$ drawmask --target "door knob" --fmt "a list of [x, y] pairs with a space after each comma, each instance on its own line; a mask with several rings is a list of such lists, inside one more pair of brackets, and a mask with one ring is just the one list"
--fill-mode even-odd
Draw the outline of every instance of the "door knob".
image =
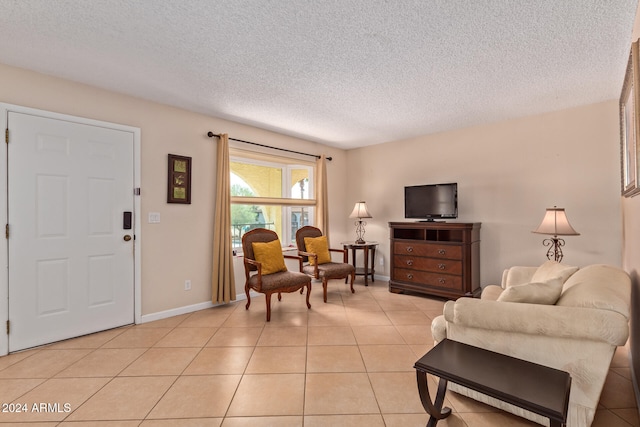
[[132, 236], [127, 234], [128, 235], [126, 235], [123, 237], [124, 241], [130, 241], [132, 238]]

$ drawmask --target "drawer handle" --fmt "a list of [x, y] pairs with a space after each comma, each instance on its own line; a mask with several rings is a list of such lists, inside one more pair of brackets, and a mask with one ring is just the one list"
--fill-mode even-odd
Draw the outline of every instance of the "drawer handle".
[[408, 266], [412, 266], [414, 262], [412, 261], [414, 260], [407, 260], [406, 263]]
[[407, 252], [413, 252], [413, 247], [408, 247], [406, 248]]
[[438, 252], [438, 254], [443, 255], [447, 254], [446, 253], [446, 250], [444, 249], [439, 249]]
[[407, 279], [413, 279], [413, 274], [407, 274]]
[[444, 270], [446, 269], [446, 265], [442, 263], [440, 263], [439, 265], [438, 263], [438, 267], [440, 270]]
[[446, 282], [447, 281], [443, 278], [439, 278], [438, 281], [440, 284], [445, 284]]

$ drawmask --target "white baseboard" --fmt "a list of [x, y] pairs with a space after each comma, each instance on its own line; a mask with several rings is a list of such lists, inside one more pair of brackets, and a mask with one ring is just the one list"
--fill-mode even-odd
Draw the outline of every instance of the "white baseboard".
[[384, 276], [376, 274], [375, 273], [374, 278], [378, 281], [387, 281], [387, 283], [390, 279], [390, 277], [388, 276]]
[[[195, 304], [154, 313], [149, 314], [141, 316], [141, 323], [146, 323], [154, 321], [160, 320], [171, 317], [190, 313], [218, 306], [224, 304], [215, 304], [210, 301]], [[246, 300], [246, 293], [236, 295], [236, 301], [242, 300]]]
[[[153, 313], [141, 316], [141, 323], [146, 323], [171, 317], [190, 313], [218, 306], [223, 304], [215, 304], [210, 301], [204, 302], [182, 307], [180, 307], [164, 311]], [[384, 280], [388, 282], [390, 278], [387, 276], [376, 275], [375, 276], [376, 281], [384, 282]], [[236, 295], [236, 300], [234, 301], [246, 300], [246, 294], [242, 293]], [[250, 296], [255, 297], [262, 295], [252, 291]]]

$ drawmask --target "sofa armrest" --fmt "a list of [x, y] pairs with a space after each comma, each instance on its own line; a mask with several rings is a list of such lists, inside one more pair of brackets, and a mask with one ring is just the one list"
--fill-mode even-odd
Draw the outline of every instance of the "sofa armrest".
[[535, 272], [537, 271], [538, 267], [524, 266], [515, 266], [505, 270], [504, 269], [501, 286], [503, 289], [507, 289], [509, 287], [529, 283]]
[[440, 315], [433, 319], [431, 325], [431, 329], [432, 337], [436, 343], [437, 343], [447, 338], [446, 321], [443, 315]]
[[583, 339], [605, 342], [612, 345], [619, 346], [625, 344], [629, 335], [628, 318], [617, 312], [603, 309], [568, 307], [549, 305], [504, 302], [467, 298], [461, 298], [456, 301], [448, 301], [444, 307], [444, 317], [447, 323], [451, 323], [465, 327], [483, 329], [494, 331], [515, 332], [523, 334], [551, 336], [562, 338]]

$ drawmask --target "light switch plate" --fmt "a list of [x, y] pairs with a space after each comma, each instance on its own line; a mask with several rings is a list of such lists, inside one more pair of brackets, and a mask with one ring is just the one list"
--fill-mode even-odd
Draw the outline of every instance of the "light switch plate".
[[160, 223], [160, 213], [156, 212], [149, 212], [148, 217], [148, 223]]

